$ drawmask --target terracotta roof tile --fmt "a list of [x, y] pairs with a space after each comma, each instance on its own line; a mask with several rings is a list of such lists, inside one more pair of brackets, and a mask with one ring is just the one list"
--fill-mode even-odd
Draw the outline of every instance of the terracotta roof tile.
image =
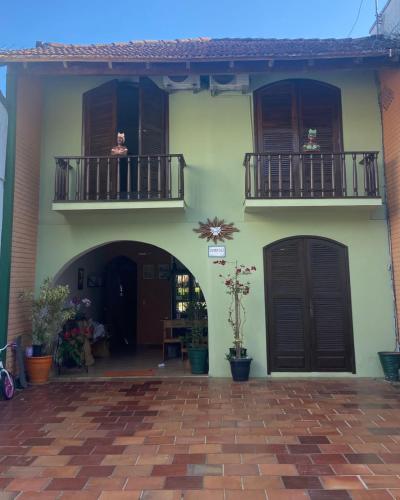
[[143, 40], [120, 43], [84, 45], [73, 45], [57, 43], [37, 42], [37, 46], [33, 48], [5, 51], [0, 51], [0, 62], [73, 60], [78, 61], [114, 60], [125, 61], [153, 61], [208, 60], [274, 58], [288, 59], [307, 58], [374, 57], [388, 55], [389, 48], [400, 50], [400, 41], [382, 37], [373, 36], [355, 39], [291, 39], [223, 38], [219, 39], [203, 38], [168, 40]]

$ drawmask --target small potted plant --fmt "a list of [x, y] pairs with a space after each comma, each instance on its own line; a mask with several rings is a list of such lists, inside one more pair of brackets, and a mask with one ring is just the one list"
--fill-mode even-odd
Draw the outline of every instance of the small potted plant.
[[68, 286], [61, 285], [53, 286], [51, 278], [46, 278], [40, 287], [39, 293], [37, 297], [31, 292], [26, 292], [22, 294], [22, 299], [30, 301], [30, 315], [32, 323], [32, 357], [26, 357], [26, 364], [29, 380], [33, 384], [47, 383], [52, 363], [55, 342], [58, 334], [62, 329], [63, 324], [74, 316], [74, 311], [70, 308], [65, 308], [65, 304], [70, 292]]
[[206, 308], [203, 303], [196, 299], [192, 299], [189, 304], [187, 312], [189, 320], [193, 321], [193, 326], [190, 327], [190, 331], [185, 338], [185, 342], [187, 346], [191, 369], [191, 374], [204, 374], [208, 373], [207, 364], [208, 348], [205, 342], [205, 332], [206, 328], [202, 323], [206, 316]]
[[[230, 363], [232, 377], [234, 381], [247, 381], [249, 377], [250, 367], [252, 359], [247, 356], [247, 350], [243, 345], [243, 329], [246, 319], [245, 309], [243, 303], [243, 297], [249, 295], [251, 282], [250, 284], [247, 277], [257, 270], [255, 266], [248, 266], [235, 262], [231, 271], [225, 274], [220, 274], [219, 277], [223, 279], [223, 283], [226, 288], [226, 292], [231, 298], [228, 310], [228, 322], [233, 331], [233, 347], [229, 349], [229, 353], [225, 356]], [[213, 263], [224, 266], [229, 263], [224, 260], [218, 260]]]
[[384, 374], [386, 380], [391, 381], [399, 381], [400, 357], [400, 341], [398, 332], [396, 332], [396, 336], [395, 351], [384, 351], [378, 352], [378, 354]]

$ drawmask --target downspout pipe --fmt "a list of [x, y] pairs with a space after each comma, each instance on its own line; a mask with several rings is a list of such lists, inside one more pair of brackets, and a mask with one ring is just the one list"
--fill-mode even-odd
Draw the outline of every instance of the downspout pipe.
[[12, 244], [13, 214], [14, 197], [15, 169], [16, 139], [17, 77], [15, 74], [7, 74], [7, 81], [6, 106], [8, 113], [8, 126], [5, 171], [3, 206], [3, 224], [1, 238], [0, 271], [0, 346], [6, 345], [7, 340], [7, 333], [9, 309], [9, 299], [11, 266]]

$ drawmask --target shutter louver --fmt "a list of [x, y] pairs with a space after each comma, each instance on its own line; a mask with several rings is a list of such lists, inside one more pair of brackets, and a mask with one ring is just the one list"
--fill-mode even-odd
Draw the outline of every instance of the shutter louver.
[[[293, 126], [293, 94], [291, 84], [287, 84], [271, 89], [271, 93], [267, 93], [262, 96], [261, 104], [262, 122], [262, 141], [261, 143], [263, 152], [290, 153], [296, 150], [296, 135]], [[266, 181], [269, 174], [269, 169], [271, 169], [271, 184], [270, 189], [274, 192], [279, 192], [279, 160], [276, 155], [271, 158], [271, 161], [265, 161], [263, 172]], [[286, 197], [289, 193], [289, 163], [288, 158], [285, 154], [281, 160], [282, 190], [282, 195]]]
[[[139, 131], [139, 143], [140, 155], [162, 155], [166, 153], [166, 120], [167, 94], [148, 78], [141, 78], [139, 89], [139, 108], [140, 112]], [[153, 195], [162, 197], [166, 194], [161, 192], [159, 188], [165, 187], [165, 160], [160, 158], [148, 161], [144, 160], [143, 169], [145, 174], [142, 179], [141, 190], [150, 190]], [[147, 175], [150, 171], [150, 177]]]
[[346, 305], [348, 301], [348, 291], [345, 277], [346, 259], [344, 247], [321, 240], [310, 240], [309, 244], [310, 288], [310, 300], [312, 305], [313, 355], [313, 365], [315, 371], [327, 371], [331, 370], [344, 371], [351, 369], [351, 356], [348, 345], [348, 322]]
[[[83, 97], [84, 145], [85, 156], [109, 156], [112, 148], [116, 144], [117, 132], [117, 88], [118, 84], [117, 80], [113, 80], [91, 90], [85, 93]], [[97, 161], [94, 159], [85, 161], [84, 170], [84, 180], [85, 186], [84, 191], [89, 193], [89, 199], [95, 199], [97, 187], [96, 184], [96, 177]], [[101, 196], [105, 197], [107, 189], [107, 161], [102, 159], [99, 163], [100, 191]], [[115, 192], [116, 186], [116, 176], [115, 167], [111, 171], [111, 190]], [[86, 181], [89, 177], [89, 183]]]
[[270, 277], [267, 294], [271, 306], [269, 310], [271, 327], [270, 334], [270, 355], [273, 371], [304, 371], [306, 367], [305, 350], [305, 323], [304, 270], [301, 265], [302, 261], [302, 247], [301, 242], [292, 240], [278, 245], [272, 249], [269, 255], [268, 270]]

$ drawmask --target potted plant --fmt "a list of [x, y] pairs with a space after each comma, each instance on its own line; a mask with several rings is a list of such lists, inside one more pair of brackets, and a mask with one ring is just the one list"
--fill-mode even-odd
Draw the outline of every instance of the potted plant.
[[202, 323], [206, 316], [206, 309], [205, 304], [196, 299], [192, 299], [189, 303], [187, 311], [188, 317], [194, 324], [190, 327], [190, 331], [185, 338], [185, 342], [187, 346], [191, 369], [191, 374], [206, 374], [208, 370], [207, 366], [208, 348], [205, 342], [205, 335], [204, 335], [206, 328]]
[[[243, 303], [243, 297], [250, 293], [250, 287], [251, 283], [246, 278], [256, 271], [256, 267], [239, 264], [236, 261], [233, 265], [233, 269], [229, 272], [225, 274], [220, 274], [219, 277], [223, 279], [223, 283], [226, 288], [226, 292], [231, 298], [228, 310], [228, 322], [233, 331], [233, 347], [229, 349], [229, 353], [225, 356], [230, 363], [232, 377], [234, 381], [247, 381], [249, 377], [250, 367], [252, 359], [247, 356], [247, 350], [243, 345], [243, 329], [246, 319], [245, 309]], [[224, 266], [229, 262], [223, 260], [218, 260], [213, 263]]]
[[384, 374], [386, 380], [391, 381], [399, 381], [400, 357], [400, 341], [398, 332], [397, 331], [396, 336], [395, 351], [384, 351], [378, 352], [378, 354]]
[[29, 379], [32, 384], [39, 384], [46, 383], [48, 379], [53, 357], [56, 337], [61, 330], [64, 323], [75, 316], [73, 308], [65, 308], [65, 304], [70, 292], [68, 286], [61, 285], [53, 286], [51, 278], [46, 278], [40, 287], [39, 293], [37, 297], [31, 292], [25, 292], [21, 297], [30, 302], [30, 315], [32, 323], [32, 357], [26, 357], [26, 365]]

